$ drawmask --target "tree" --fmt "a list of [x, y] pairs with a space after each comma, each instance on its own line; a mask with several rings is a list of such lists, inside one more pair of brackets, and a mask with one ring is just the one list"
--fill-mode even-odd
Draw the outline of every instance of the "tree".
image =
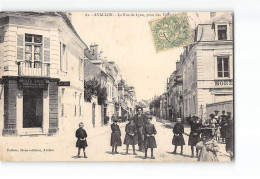
[[90, 102], [92, 98], [93, 95], [96, 95], [98, 98], [98, 104], [100, 105], [105, 101], [107, 100], [107, 91], [106, 87], [101, 87], [101, 86], [97, 79], [93, 78], [95, 79], [87, 80], [89, 81], [84, 81], [84, 98], [85, 100]]

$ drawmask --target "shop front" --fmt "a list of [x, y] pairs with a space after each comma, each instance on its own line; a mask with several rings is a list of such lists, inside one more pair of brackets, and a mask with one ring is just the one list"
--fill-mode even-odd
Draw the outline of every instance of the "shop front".
[[20, 136], [29, 135], [52, 135], [58, 131], [58, 88], [57, 79], [46, 78], [26, 77], [4, 77], [4, 128], [2, 132], [3, 136], [16, 135]]

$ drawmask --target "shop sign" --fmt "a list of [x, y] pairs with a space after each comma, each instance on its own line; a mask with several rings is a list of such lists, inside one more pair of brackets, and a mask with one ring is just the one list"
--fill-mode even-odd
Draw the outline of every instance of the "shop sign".
[[58, 86], [70, 86], [70, 81], [59, 81], [58, 84]]
[[49, 80], [47, 79], [31, 78], [19, 78], [18, 81], [18, 89], [31, 88], [35, 89], [36, 88], [41, 88], [47, 90], [48, 88]]
[[215, 80], [214, 83], [215, 81], [215, 86], [233, 86], [233, 80]]

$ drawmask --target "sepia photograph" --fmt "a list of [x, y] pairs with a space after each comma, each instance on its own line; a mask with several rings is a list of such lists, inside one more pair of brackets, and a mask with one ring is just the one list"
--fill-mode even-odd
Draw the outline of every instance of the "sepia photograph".
[[234, 108], [234, 12], [225, 11], [161, 12], [105, 12], [91, 11], [87, 12], [49, 11], [0, 11], [0, 161], [91, 162], [218, 162], [233, 163], [235, 159], [234, 141], [235, 137], [234, 126], [235, 121]]

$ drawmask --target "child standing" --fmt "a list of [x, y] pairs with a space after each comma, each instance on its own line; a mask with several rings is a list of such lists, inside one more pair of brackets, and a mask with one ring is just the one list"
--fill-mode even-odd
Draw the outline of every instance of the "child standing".
[[144, 159], [148, 158], [147, 157], [147, 154], [148, 148], [151, 148], [151, 159], [155, 159], [154, 155], [153, 154], [153, 149], [158, 147], [157, 146], [156, 141], [154, 136], [158, 133], [157, 132], [155, 128], [154, 124], [151, 123], [151, 118], [148, 118], [147, 121], [146, 125], [145, 123], [143, 130], [144, 128], [144, 141], [145, 155]]
[[122, 145], [121, 136], [121, 132], [119, 126], [117, 124], [118, 120], [117, 122], [117, 118], [116, 120], [114, 117], [113, 124], [111, 124], [111, 131], [112, 129], [111, 138], [110, 144], [112, 147], [112, 152], [113, 156], [114, 154], [118, 154], [117, 149], [117, 147]]
[[85, 130], [83, 129], [84, 125], [81, 121], [79, 124], [79, 128], [76, 130], [76, 134], [75, 134], [77, 139], [76, 146], [78, 149], [78, 153], [77, 157], [80, 158], [80, 149], [83, 149], [84, 154], [84, 158], [87, 158], [85, 151], [85, 147], [89, 146], [87, 144], [86, 137], [87, 139], [87, 134]]
[[199, 154], [198, 161], [203, 162], [218, 162], [217, 153], [219, 149], [218, 145], [215, 139], [214, 138], [214, 128], [206, 127], [203, 128], [201, 128], [202, 132], [202, 141], [199, 142], [196, 146], [197, 150], [199, 150]]
[[183, 136], [184, 131], [184, 127], [181, 123], [181, 118], [177, 118], [177, 123], [174, 125], [173, 130], [174, 135], [172, 141], [172, 145], [175, 145], [175, 150], [174, 148], [173, 154], [176, 154], [177, 146], [181, 146], [181, 153], [179, 154], [183, 155], [183, 145], [185, 145], [185, 142]]
[[138, 142], [137, 128], [136, 127], [134, 123], [133, 119], [132, 117], [127, 125], [126, 124], [125, 130], [126, 134], [125, 136], [124, 143], [126, 146], [126, 154], [128, 154], [129, 145], [132, 145], [133, 149], [133, 154], [136, 155], [137, 155], [135, 151], [135, 146]]

